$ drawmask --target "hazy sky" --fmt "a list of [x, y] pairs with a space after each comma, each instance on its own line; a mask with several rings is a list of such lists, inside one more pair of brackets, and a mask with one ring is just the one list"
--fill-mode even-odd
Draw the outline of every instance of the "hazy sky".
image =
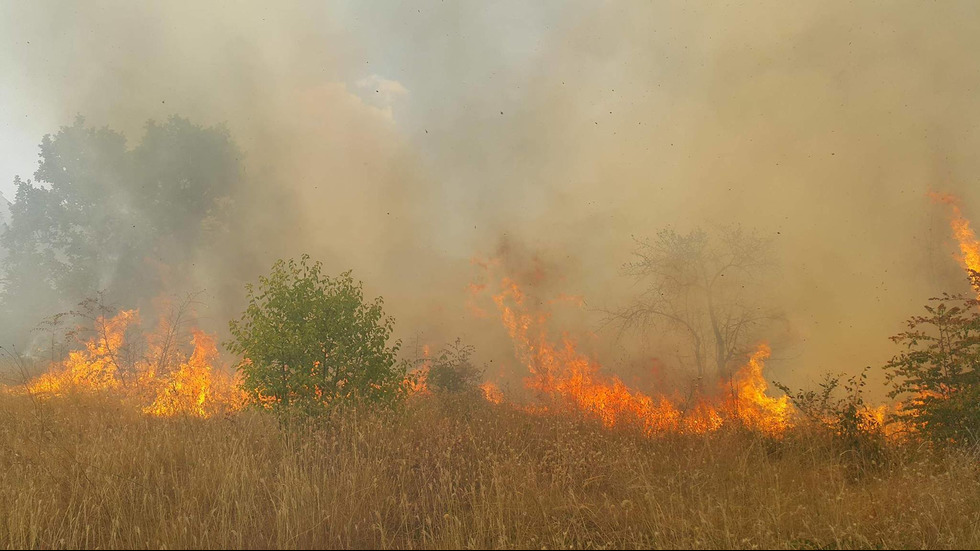
[[254, 238], [254, 253], [264, 259], [309, 250], [335, 268], [351, 267], [385, 294], [401, 319], [454, 327], [450, 304], [461, 304], [470, 256], [490, 254], [505, 237], [553, 257], [566, 273], [565, 289], [611, 305], [629, 288], [618, 275], [635, 235], [650, 235], [668, 223], [683, 229], [735, 221], [774, 238], [782, 268], [774, 292], [789, 313], [792, 337], [785, 373], [851, 370], [888, 358], [888, 338], [930, 295], [962, 285], [942, 210], [925, 199], [928, 189], [960, 193], [967, 213], [980, 217], [980, 102], [976, 101], [980, 78], [980, 2], [809, 3], [457, 2], [218, 3], [32, 2], [0, 3], [0, 191], [11, 196], [13, 175], [33, 173], [39, 139], [81, 114], [94, 125], [110, 125], [136, 141], [145, 120], [179, 114], [204, 124], [225, 123], [245, 151], [248, 172], [295, 196], [300, 221]]
[[[120, 26], [150, 23], [152, 33], [184, 34], [203, 49], [195, 53], [206, 57], [227, 46], [223, 40], [248, 40], [243, 35], [257, 30], [252, 48], [263, 49], [267, 42], [289, 42], [291, 31], [282, 23], [298, 17], [304, 24], [323, 28], [324, 34], [297, 46], [314, 50], [309, 57], [331, 60], [337, 64], [323, 68], [323, 83], [340, 82], [367, 103], [389, 111], [398, 126], [422, 149], [427, 142], [413, 133], [425, 130], [426, 120], [453, 118], [461, 100], [492, 88], [504, 94], [497, 99], [501, 109], [518, 101], [520, 88], [550, 32], [570, 15], [580, 16], [581, 8], [572, 2], [502, 2], [454, 6], [441, 2], [415, 2], [400, 6], [390, 2], [365, 2], [295, 3], [274, 7], [269, 3], [211, 2], [201, 9], [195, 2], [169, 2], [151, 6], [127, 6], [125, 2], [92, 2], [82, 6], [56, 2], [6, 2], [0, 5], [3, 50], [0, 54], [0, 69], [5, 77], [0, 82], [0, 191], [11, 198], [14, 174], [29, 177], [36, 168], [37, 146], [42, 136], [71, 121], [75, 113], [92, 119], [86, 108], [88, 90], [74, 96], [72, 88], [98, 86], [94, 81], [112, 70], [111, 61], [126, 56], [128, 49], [138, 45], [140, 29]], [[160, 117], [179, 110], [155, 107], [155, 99], [163, 105], [171, 89], [163, 75], [155, 88], [132, 90], [148, 97], [128, 99], [127, 103], [141, 103], [147, 117]], [[170, 26], [147, 21], [166, 11]], [[202, 33], [226, 33], [212, 42]]]

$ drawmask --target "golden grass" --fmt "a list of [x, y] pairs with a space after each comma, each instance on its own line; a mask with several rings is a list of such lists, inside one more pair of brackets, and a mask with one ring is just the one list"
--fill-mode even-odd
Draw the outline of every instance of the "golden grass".
[[35, 406], [25, 397], [0, 395], [0, 546], [7, 548], [460, 548], [699, 547], [703, 548], [980, 547], [980, 465], [975, 453], [893, 450], [874, 463], [850, 457], [818, 438], [790, 436], [781, 443], [735, 431], [704, 437], [644, 438], [628, 431], [610, 431], [575, 418], [532, 415], [504, 406], [419, 401], [396, 413], [350, 412], [313, 427], [284, 431], [267, 415], [251, 412], [207, 420], [152, 418], [109, 400], [63, 398]]

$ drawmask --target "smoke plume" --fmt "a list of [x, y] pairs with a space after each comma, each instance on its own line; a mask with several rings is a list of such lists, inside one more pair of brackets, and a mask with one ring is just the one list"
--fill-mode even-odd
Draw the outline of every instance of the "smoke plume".
[[[688, 4], [684, 3], [383, 3], [107, 2], [25, 2], [0, 5], [0, 91], [7, 109], [0, 119], [5, 167], [29, 177], [37, 142], [81, 114], [94, 127], [110, 126], [137, 143], [147, 120], [180, 115], [202, 125], [224, 125], [243, 152], [244, 182], [234, 198], [236, 221], [197, 257], [179, 290], [205, 289], [203, 323], [218, 331], [243, 307], [243, 284], [265, 272], [275, 259], [308, 252], [335, 273], [351, 268], [372, 295], [383, 295], [407, 348], [417, 339], [438, 344], [462, 335], [496, 366], [514, 361], [503, 328], [468, 309], [468, 286], [479, 272], [471, 260], [508, 252], [549, 269], [548, 292], [584, 296], [586, 308], [566, 319], [568, 331], [596, 330], [604, 310], [627, 303], [637, 288], [620, 273], [637, 238], [669, 225], [684, 231], [735, 223], [756, 229], [775, 243], [778, 271], [770, 291], [787, 315], [787, 324], [774, 336], [773, 377], [800, 384], [825, 371], [853, 371], [883, 362], [893, 351], [887, 339], [930, 295], [966, 289], [942, 210], [928, 200], [927, 191], [952, 192], [961, 196], [964, 215], [979, 214], [978, 174], [980, 5], [970, 2]], [[602, 330], [594, 350], [614, 366], [663, 355], [642, 342], [657, 342], [657, 335], [634, 337], [625, 353], [614, 332]], [[0, 188], [12, 198], [12, 171]]]

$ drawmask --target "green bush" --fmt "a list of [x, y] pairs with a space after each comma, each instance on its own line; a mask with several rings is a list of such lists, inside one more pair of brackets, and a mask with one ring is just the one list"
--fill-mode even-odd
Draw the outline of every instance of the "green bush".
[[926, 315], [913, 316], [907, 322], [908, 329], [891, 338], [906, 349], [891, 359], [885, 366], [893, 389], [889, 396], [903, 398], [901, 410], [896, 416], [910, 427], [938, 443], [975, 443], [980, 441], [980, 340], [980, 313], [977, 300], [959, 295], [944, 294], [925, 306]]
[[432, 362], [429, 369], [427, 381], [430, 389], [438, 393], [457, 394], [476, 393], [484, 371], [474, 366], [471, 358], [475, 348], [470, 345], [462, 344], [461, 339], [457, 338], [455, 342], [444, 347]]
[[831, 433], [838, 442], [848, 449], [860, 451], [874, 450], [880, 446], [884, 428], [880, 417], [865, 401], [864, 394], [869, 368], [865, 368], [860, 374], [845, 379], [843, 375], [826, 375], [816, 390], [810, 390], [794, 392], [786, 386], [776, 383], [777, 387], [785, 393], [808, 425], [824, 428]]
[[321, 274], [322, 265], [318, 262], [311, 264], [305, 254], [298, 264], [293, 260], [276, 262], [268, 276], [260, 277], [258, 286], [247, 285], [248, 305], [240, 319], [229, 323], [232, 339], [226, 345], [230, 351], [243, 357], [239, 365], [244, 390], [257, 402], [280, 412], [290, 411], [315, 412], [327, 406], [352, 400], [378, 402], [392, 401], [403, 394], [404, 365], [396, 363], [395, 357], [400, 343], [388, 344], [393, 327], [393, 319], [385, 315], [381, 297], [366, 303], [361, 283], [354, 281], [349, 271], [335, 278]]

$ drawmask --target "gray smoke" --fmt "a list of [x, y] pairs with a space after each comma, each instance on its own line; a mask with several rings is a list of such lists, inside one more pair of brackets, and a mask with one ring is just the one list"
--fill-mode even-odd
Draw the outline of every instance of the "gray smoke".
[[[137, 139], [146, 120], [178, 114], [204, 125], [224, 123], [244, 151], [248, 193], [234, 198], [247, 214], [223, 254], [199, 259], [192, 280], [211, 296], [205, 321], [219, 331], [241, 305], [243, 284], [265, 271], [274, 259], [309, 252], [334, 272], [352, 268], [373, 294], [383, 294], [407, 344], [416, 338], [437, 344], [459, 335], [477, 343], [494, 363], [513, 362], [499, 323], [473, 318], [465, 306], [473, 256], [490, 257], [504, 241], [538, 253], [563, 275], [554, 291], [581, 294], [594, 308], [621, 305], [635, 290], [618, 272], [637, 237], [670, 224], [682, 230], [736, 222], [774, 238], [781, 267], [772, 292], [789, 316], [789, 332], [780, 336], [772, 375], [799, 384], [824, 371], [851, 371], [886, 360], [893, 351], [887, 339], [927, 298], [942, 290], [964, 290], [965, 281], [955, 261], [943, 210], [925, 198], [930, 189], [960, 193], [966, 213], [980, 219], [977, 174], [980, 5], [970, 2], [692, 4], [688, 3], [337, 3], [221, 3], [21, 2], [0, 6], [0, 86], [10, 111], [3, 120], [3, 143], [39, 138], [80, 115]], [[624, 363], [611, 338], [595, 349], [611, 363]], [[571, 329], [595, 328], [599, 315], [585, 312]], [[20, 157], [3, 165], [23, 167]]]

